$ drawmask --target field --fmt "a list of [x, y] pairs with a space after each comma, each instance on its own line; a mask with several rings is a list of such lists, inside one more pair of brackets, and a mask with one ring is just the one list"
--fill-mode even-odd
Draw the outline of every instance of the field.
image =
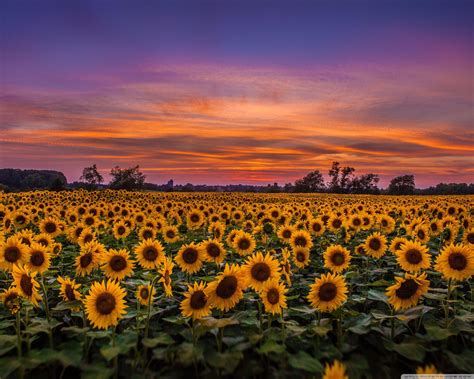
[[155, 377], [254, 377], [397, 378], [403, 373], [469, 373], [474, 371], [473, 301], [474, 249], [474, 197], [410, 197], [276, 194], [168, 193], [108, 191], [94, 191], [9, 193], [0, 195], [0, 284], [2, 305], [0, 309], [0, 377], [60, 378]]

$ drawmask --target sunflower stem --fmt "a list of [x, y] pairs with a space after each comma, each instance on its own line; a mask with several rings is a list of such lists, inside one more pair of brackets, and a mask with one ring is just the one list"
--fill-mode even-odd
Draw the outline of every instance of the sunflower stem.
[[391, 320], [390, 318], [391, 324], [391, 338], [393, 341], [395, 333], [395, 328], [394, 313], [394, 309], [395, 308], [391, 307]]
[[47, 315], [48, 327], [48, 336], [50, 348], [53, 349], [53, 338], [51, 324], [50, 326], [51, 321], [51, 317], [47, 293], [47, 289], [44, 283], [44, 277], [42, 273], [41, 276], [41, 284], [43, 295], [43, 299], [45, 307], [46, 317]]
[[259, 298], [257, 301], [258, 308], [259, 326], [259, 331], [261, 335], [263, 332], [263, 324], [262, 309], [261, 304]]
[[451, 293], [451, 279], [448, 279], [448, 286], [446, 298], [445, 311], [445, 327], [447, 328], [449, 325], [449, 301]]
[[22, 344], [21, 331], [20, 314], [21, 308], [17, 310], [16, 317], [16, 323], [17, 343], [17, 352], [18, 358], [21, 358], [22, 356]]
[[[114, 378], [118, 378], [118, 353], [114, 358], [113, 362], [114, 372]], [[116, 327], [115, 325], [112, 329], [112, 346], [115, 347], [116, 345]]]
[[341, 349], [342, 345], [342, 340], [343, 336], [342, 331], [342, 311], [341, 311], [338, 317], [337, 322], [337, 344], [339, 349]]
[[[152, 301], [153, 296], [150, 295], [148, 301], [148, 308], [146, 324], [145, 333], [145, 337], [143, 338], [148, 338], [149, 328], [150, 319], [151, 315]], [[158, 275], [156, 276], [155, 276], [151, 282], [151, 293], [153, 293], [154, 286], [157, 279], [158, 279]]]

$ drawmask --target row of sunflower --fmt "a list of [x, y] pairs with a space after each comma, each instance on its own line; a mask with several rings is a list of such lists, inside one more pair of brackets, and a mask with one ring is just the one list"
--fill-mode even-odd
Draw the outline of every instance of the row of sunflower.
[[[278, 325], [287, 333], [286, 326], [299, 321], [291, 318], [296, 308], [306, 306], [317, 314], [317, 328], [324, 322], [335, 322], [332, 331], [338, 351], [332, 363], [326, 359], [325, 377], [345, 377], [347, 368], [344, 362], [344, 324], [351, 324], [350, 314], [360, 307], [354, 301], [372, 301], [375, 293], [389, 306], [389, 313], [381, 319], [391, 321], [386, 335], [394, 343], [404, 339], [397, 330], [404, 327], [402, 313], [417, 306], [424, 296], [442, 307], [446, 330], [454, 319], [465, 312], [456, 297], [467, 301], [468, 295], [463, 283], [469, 285], [474, 273], [474, 230], [472, 226], [472, 197], [401, 197], [214, 194], [165, 194], [112, 191], [92, 192], [75, 191], [68, 193], [37, 192], [3, 195], [0, 200], [0, 268], [4, 271], [2, 301], [8, 311], [17, 318], [17, 335], [22, 336], [19, 318], [29, 302], [39, 317], [54, 318], [54, 290], [58, 289], [62, 303], [71, 304], [70, 313], [77, 316], [84, 312], [83, 323], [97, 329], [111, 329], [114, 335], [121, 322], [128, 326], [129, 315], [137, 319], [137, 332], [146, 342], [160, 326], [154, 323], [154, 313], [178, 305], [181, 317], [190, 319], [193, 339], [198, 327], [215, 318], [233, 317], [257, 304], [258, 329], [264, 336], [263, 319], [268, 319], [268, 329]], [[149, 369], [150, 357], [145, 345], [141, 370]], [[308, 371], [315, 370], [315, 358], [305, 368], [291, 360], [296, 368]], [[418, 367], [418, 373], [436, 371], [435, 366]], [[383, 293], [373, 291], [381, 282], [386, 286]], [[222, 334], [216, 347], [222, 355]], [[139, 311], [131, 312], [130, 304], [136, 304]], [[445, 297], [435, 296], [437, 291], [445, 291]], [[416, 321], [420, 328], [423, 309]], [[119, 372], [118, 362], [114, 362], [114, 371]], [[50, 347], [54, 341], [51, 330]], [[24, 350], [20, 341], [19, 354]]]

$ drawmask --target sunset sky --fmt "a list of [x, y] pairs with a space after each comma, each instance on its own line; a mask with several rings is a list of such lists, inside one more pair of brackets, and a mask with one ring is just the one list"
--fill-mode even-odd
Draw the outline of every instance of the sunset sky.
[[5, 1], [0, 4], [1, 81], [0, 86], [0, 167], [54, 169], [64, 172], [70, 182], [78, 179], [84, 166], [96, 163], [105, 176], [112, 166], [126, 167], [139, 164], [150, 182], [163, 183], [172, 177], [176, 183], [259, 184], [292, 182], [314, 168], [326, 172], [334, 159], [357, 168], [356, 173], [379, 173], [383, 188], [394, 175], [415, 173], [417, 186], [423, 187], [442, 182], [474, 182], [474, 78], [473, 43], [474, 2], [453, 0], [369, 1], [159, 1]]

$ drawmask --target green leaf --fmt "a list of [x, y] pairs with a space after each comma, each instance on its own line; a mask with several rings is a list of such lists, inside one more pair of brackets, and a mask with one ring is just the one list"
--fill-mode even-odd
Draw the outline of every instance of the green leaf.
[[214, 352], [206, 356], [206, 360], [209, 365], [215, 368], [223, 369], [225, 375], [229, 375], [233, 373], [243, 358], [242, 352], [238, 351], [229, 352], [221, 353]]
[[468, 349], [459, 354], [455, 354], [451, 352], [447, 351], [447, 355], [450, 361], [456, 369], [459, 369], [467, 373], [471, 373], [473, 369], [472, 363], [474, 362], [474, 350], [468, 350]]
[[108, 361], [112, 360], [114, 358], [120, 354], [120, 348], [117, 346], [105, 346], [100, 349], [100, 351], [101, 355]]
[[457, 331], [449, 329], [441, 328], [437, 323], [433, 321], [434, 322], [425, 322], [424, 327], [430, 340], [434, 341], [443, 340], [447, 339], [448, 338], [453, 335], [458, 335]]
[[113, 373], [113, 369], [108, 368], [105, 366], [98, 364], [93, 364], [95, 365], [90, 365], [81, 367], [82, 371], [81, 374], [81, 378], [84, 379], [107, 379], [111, 377]]
[[212, 317], [208, 317], [200, 320], [199, 321], [199, 325], [203, 327], [211, 329], [218, 328], [222, 328], [230, 325], [234, 325], [239, 324], [239, 321], [233, 318], [223, 318], [217, 319]]
[[425, 354], [426, 352], [424, 347], [420, 343], [412, 342], [404, 342], [399, 344], [395, 344], [392, 342], [386, 342], [385, 347], [389, 350], [394, 351], [406, 358], [412, 360], [422, 363], [424, 360]]
[[280, 344], [273, 340], [268, 340], [263, 343], [261, 347], [257, 349], [258, 352], [262, 354], [268, 354], [273, 353], [280, 354], [284, 352], [286, 348], [285, 345]]
[[174, 343], [175, 342], [173, 338], [168, 334], [164, 333], [161, 333], [155, 337], [151, 338], [146, 338], [142, 340], [142, 342], [144, 346], [149, 348], [153, 348], [159, 345], [170, 345]]
[[11, 374], [16, 370], [22, 365], [21, 361], [15, 357], [11, 357], [7, 356], [8, 357], [4, 357], [0, 358], [0, 367], [1, 377], [7, 378]]
[[288, 362], [291, 367], [302, 370], [307, 371], [311, 373], [323, 373], [323, 367], [319, 361], [315, 358], [311, 356], [307, 353], [303, 351], [299, 351], [298, 353], [290, 356]]
[[311, 328], [312, 331], [317, 335], [321, 337], [322, 337], [326, 336], [328, 332], [332, 330], [332, 326], [329, 324], [325, 324], [327, 325], [316, 325]]
[[368, 291], [368, 299], [382, 302], [386, 304], [388, 304], [388, 300], [386, 295], [385, 294], [385, 293], [371, 289], [371, 290]]

